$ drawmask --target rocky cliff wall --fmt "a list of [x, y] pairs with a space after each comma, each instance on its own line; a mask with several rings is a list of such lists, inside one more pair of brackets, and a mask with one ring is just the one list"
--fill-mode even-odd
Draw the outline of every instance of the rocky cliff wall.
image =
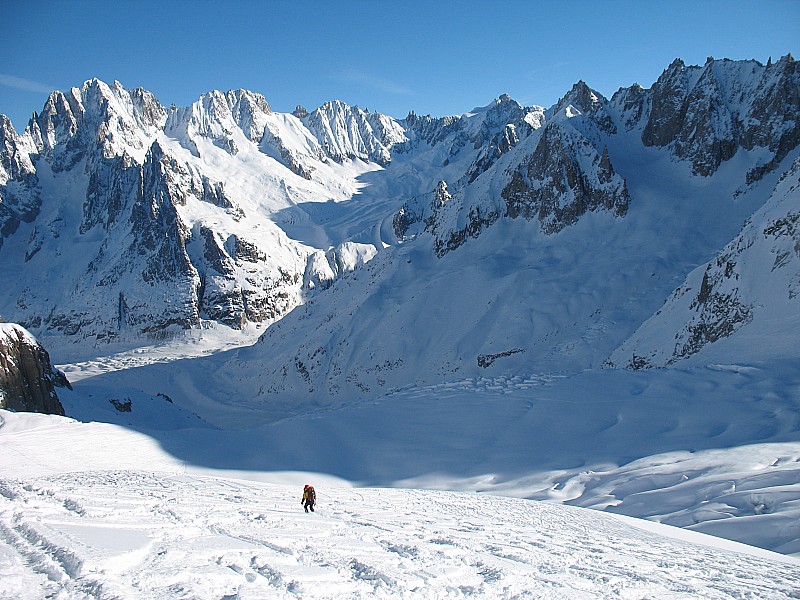
[[64, 374], [57, 370], [52, 364], [48, 353], [26, 329], [14, 324], [0, 323], [0, 408], [18, 411], [64, 415], [64, 410], [55, 390], [56, 387], [71, 387]]

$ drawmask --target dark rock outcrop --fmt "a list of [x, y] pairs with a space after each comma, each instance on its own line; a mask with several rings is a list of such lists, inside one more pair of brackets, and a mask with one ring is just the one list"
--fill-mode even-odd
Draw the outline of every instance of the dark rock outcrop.
[[0, 323], [0, 408], [24, 412], [34, 412], [50, 414], [65, 415], [64, 410], [54, 387], [71, 387], [64, 374], [57, 370], [52, 364], [48, 353], [35, 339], [32, 335], [19, 325]]
[[480, 174], [490, 169], [497, 159], [508, 152], [519, 143], [519, 138], [517, 127], [513, 124], [509, 123], [483, 147], [480, 154], [469, 170], [466, 176], [468, 183], [472, 183]]
[[465, 208], [459, 195], [451, 192], [446, 182], [442, 179], [432, 192], [413, 199], [405, 204], [393, 217], [392, 224], [394, 232], [398, 239], [406, 239], [422, 231], [432, 234], [434, 252], [439, 258], [461, 246], [469, 238], [477, 238], [480, 233], [499, 219], [501, 215], [497, 209], [489, 205], [475, 205]]
[[765, 174], [775, 169], [791, 150], [800, 145], [800, 64], [789, 54], [775, 63], [770, 63], [765, 68], [741, 136], [742, 146], [749, 150], [759, 146], [769, 148], [774, 154], [773, 158], [765, 163], [754, 168], [747, 175], [747, 184], [758, 180]]
[[627, 130], [642, 126], [642, 142], [647, 146], [670, 148], [674, 155], [691, 163], [693, 174], [709, 177], [726, 161], [733, 157], [739, 149], [752, 150], [759, 147], [768, 149], [772, 156], [749, 171], [745, 183], [753, 183], [777, 167], [800, 142], [800, 67], [790, 54], [775, 63], [761, 64], [756, 61], [737, 61], [708, 59], [704, 66], [687, 66], [678, 58], [665, 70], [650, 90], [644, 90], [638, 85], [617, 91], [612, 100]]
[[201, 276], [201, 285], [198, 295], [198, 301], [201, 312], [206, 318], [218, 321], [236, 329], [241, 329], [247, 321], [242, 290], [236, 280], [236, 270], [234, 262], [225, 249], [223, 243], [215, 232], [207, 227], [198, 225], [193, 233], [197, 236], [198, 242], [202, 247], [202, 256], [195, 260]]
[[556, 233], [576, 222], [578, 218], [589, 211], [606, 210], [618, 216], [625, 216], [630, 200], [625, 180], [615, 173], [606, 150], [600, 156], [588, 140], [573, 130], [554, 123], [546, 126], [533, 153], [514, 170], [510, 181], [500, 194], [506, 203], [506, 215], [513, 218], [537, 219], [546, 233]]
[[676, 59], [653, 86], [652, 106], [650, 117], [643, 131], [642, 140], [646, 146], [662, 146], [672, 145], [676, 157], [691, 161], [694, 174], [707, 176], [715, 172], [721, 163], [730, 159], [735, 153], [738, 147], [736, 118], [728, 107], [719, 74], [710, 60], [694, 83], [694, 68], [687, 68], [682, 61]]

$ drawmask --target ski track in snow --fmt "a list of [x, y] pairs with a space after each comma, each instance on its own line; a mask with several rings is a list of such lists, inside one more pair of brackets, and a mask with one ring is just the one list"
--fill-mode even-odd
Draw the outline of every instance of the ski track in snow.
[[776, 560], [719, 548], [694, 541], [671, 538], [637, 528], [608, 515], [570, 507], [478, 494], [387, 489], [318, 489], [318, 512], [305, 515], [300, 506], [298, 488], [217, 478], [132, 471], [107, 471], [64, 474], [27, 480], [0, 479], [0, 598], [370, 598], [374, 597], [689, 598], [792, 598], [800, 592], [800, 562], [787, 558]]

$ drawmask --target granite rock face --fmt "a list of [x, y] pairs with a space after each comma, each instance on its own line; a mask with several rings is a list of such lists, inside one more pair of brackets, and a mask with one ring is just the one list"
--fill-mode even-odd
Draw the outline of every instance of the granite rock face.
[[669, 148], [676, 157], [691, 162], [693, 174], [710, 177], [725, 162], [732, 158], [740, 148], [748, 151], [760, 147], [769, 150], [769, 158], [747, 173], [747, 183], [753, 183], [775, 168], [800, 142], [800, 65], [790, 54], [776, 62], [763, 65], [755, 61], [708, 60], [704, 66], [688, 66], [677, 58], [662, 74], [648, 91], [638, 86], [621, 89], [613, 96], [611, 103], [621, 115], [626, 130], [641, 128], [641, 139], [645, 146]]
[[34, 150], [30, 138], [18, 135], [7, 116], [0, 115], [0, 249], [4, 243], [4, 239], [14, 234], [22, 223], [30, 223], [38, 216], [41, 205], [41, 191], [35, 168], [30, 157]]
[[589, 142], [575, 131], [567, 129], [556, 123], [546, 126], [533, 153], [523, 161], [512, 174], [511, 180], [501, 193], [506, 203], [506, 214], [513, 218], [537, 219], [546, 233], [556, 233], [573, 224], [585, 213], [596, 210], [608, 210], [616, 216], [625, 216], [630, 200], [625, 181], [613, 169], [606, 148], [601, 156]]
[[55, 390], [56, 386], [72, 389], [65, 376], [53, 366], [48, 353], [24, 328], [14, 324], [0, 323], [0, 408], [17, 411], [64, 415], [64, 410]]

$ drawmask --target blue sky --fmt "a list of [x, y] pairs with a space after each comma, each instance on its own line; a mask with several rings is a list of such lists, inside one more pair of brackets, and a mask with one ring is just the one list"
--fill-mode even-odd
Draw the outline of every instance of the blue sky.
[[52, 89], [66, 90], [96, 76], [109, 83], [118, 80], [127, 88], [145, 87], [166, 104], [189, 105], [207, 90], [244, 88], [263, 93], [276, 111], [291, 111], [299, 103], [312, 110], [327, 100], [337, 99], [402, 118], [410, 111], [437, 116], [463, 113], [506, 92], [523, 104], [553, 105], [579, 78], [608, 97], [618, 88], [637, 82], [648, 88], [676, 56], [691, 64], [704, 64], [706, 57], [767, 60], [789, 53], [800, 55], [800, 0], [723, 1], [675, 0], [537, 2], [533, 1], [328, 1], [279, 0], [261, 1], [0, 0], [0, 108], [21, 131], [33, 111], [40, 111]]

